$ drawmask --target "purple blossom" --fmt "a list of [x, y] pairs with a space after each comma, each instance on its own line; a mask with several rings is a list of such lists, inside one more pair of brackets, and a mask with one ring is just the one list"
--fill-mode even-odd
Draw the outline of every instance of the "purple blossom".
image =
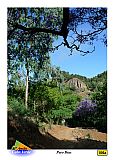
[[76, 110], [74, 114], [76, 114], [74, 115], [78, 117], [79, 116], [84, 116], [92, 113], [96, 111], [96, 107], [97, 107], [96, 101], [88, 100], [89, 99], [86, 99], [82, 100], [79, 104], [79, 105]]

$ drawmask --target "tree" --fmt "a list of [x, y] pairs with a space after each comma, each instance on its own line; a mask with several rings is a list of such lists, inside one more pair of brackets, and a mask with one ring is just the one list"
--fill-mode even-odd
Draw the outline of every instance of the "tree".
[[94, 91], [98, 92], [101, 86], [101, 89], [103, 85], [106, 81], [107, 77], [107, 71], [102, 72], [104, 73], [99, 74], [96, 76], [92, 78], [89, 79], [88, 78], [86, 82], [91, 92], [92, 90], [94, 93]]
[[[11, 36], [8, 39], [8, 70], [10, 74], [10, 76], [12, 75], [11, 72], [14, 68], [15, 66], [16, 68], [16, 72], [19, 72], [20, 68], [25, 72], [25, 83], [26, 87], [25, 94], [25, 105], [27, 109], [28, 95], [28, 89], [29, 79], [33, 74], [38, 75], [41, 69], [42, 69], [46, 68], [50, 61], [49, 58], [48, 47], [46, 46], [51, 46], [52, 44], [52, 36], [46, 35], [45, 33], [35, 34], [25, 34], [20, 30], [19, 30], [15, 32], [15, 35]], [[10, 23], [13, 22], [15, 22], [14, 23], [19, 21], [21, 25], [25, 24], [25, 23], [29, 26], [31, 26], [31, 23], [30, 23], [28, 18], [26, 17], [29, 17], [30, 13], [29, 9], [9, 9], [8, 12], [8, 28], [10, 28]], [[20, 15], [20, 17], [18, 18], [14, 16], [16, 15], [17, 17], [19, 13]], [[33, 10], [30, 12], [33, 13]]]
[[106, 79], [104, 83], [104, 84], [100, 86], [99, 90], [91, 94], [91, 99], [87, 100], [83, 100], [81, 101], [73, 114], [73, 118], [71, 119], [71, 123], [74, 127], [78, 126], [83, 127], [93, 127], [97, 129], [102, 132], [107, 132], [107, 86]]
[[[63, 45], [68, 48], [69, 48], [72, 53], [74, 50], [78, 51], [85, 55], [94, 51], [95, 47], [90, 51], [89, 50], [85, 51], [83, 50], [82, 45], [87, 43], [92, 46], [97, 38], [104, 37], [103, 40], [106, 45], [106, 39], [107, 17], [107, 8], [8, 8], [8, 70], [12, 70], [13, 66], [17, 66], [18, 69], [21, 65], [23, 69], [26, 73], [26, 83], [25, 104], [27, 109], [28, 93], [28, 84], [30, 75], [34, 72], [37, 74], [44, 65], [47, 60], [48, 63], [49, 55], [49, 51], [54, 51]], [[59, 36], [63, 37], [63, 42], [56, 46], [52, 48], [52, 44], [55, 38], [58, 38]], [[84, 25], [88, 25], [87, 29], [85, 29]]]
[[[82, 44], [86, 44], [87, 43], [93, 46], [93, 42], [101, 35], [102, 39], [106, 46], [107, 42], [106, 38], [107, 20], [107, 9], [105, 8], [51, 8], [21, 8], [10, 8], [8, 12], [8, 39], [18, 31], [22, 32], [22, 33], [28, 35], [26, 34], [32, 35], [42, 33], [46, 33], [46, 35], [51, 35], [62, 36], [63, 38], [63, 42], [57, 46], [52, 49], [57, 49], [62, 45], [63, 45], [69, 48], [71, 52], [74, 50], [76, 50], [80, 52], [84, 55], [94, 51], [96, 47], [94, 47], [92, 51], [86, 50], [88, 51], [84, 51], [82, 48]], [[21, 17], [24, 23], [20, 23]], [[87, 25], [87, 27], [84, 26]], [[72, 40], [67, 40], [70, 39]]]
[[105, 79], [105, 82], [99, 87], [98, 92], [97, 90], [94, 94], [93, 92], [91, 99], [92, 98], [93, 101], [95, 99], [97, 103], [97, 111], [93, 118], [91, 119], [94, 120], [95, 120], [95, 125], [97, 129], [98, 127], [99, 131], [107, 132], [107, 82]]
[[31, 87], [30, 96], [31, 104], [34, 104], [30, 106], [35, 106], [34, 115], [37, 114], [37, 119], [39, 116], [39, 121], [44, 121], [50, 124], [51, 123], [61, 123], [62, 118], [67, 119], [73, 116], [72, 115], [72, 114], [76, 107], [76, 103], [78, 102], [80, 97], [73, 93], [68, 89], [69, 90], [64, 90], [63, 95], [60, 92], [60, 91], [59, 87], [53, 87], [49, 86], [44, 83], [37, 83], [33, 85], [35, 85], [35, 89], [34, 87]]

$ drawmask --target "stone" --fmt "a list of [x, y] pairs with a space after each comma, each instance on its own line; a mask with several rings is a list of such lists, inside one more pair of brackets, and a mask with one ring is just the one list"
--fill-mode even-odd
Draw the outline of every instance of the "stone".
[[86, 84], [79, 79], [77, 78], [73, 78], [69, 80], [66, 82], [67, 86], [68, 84], [70, 88], [75, 90], [78, 91], [83, 91], [81, 92], [87, 91], [87, 87]]

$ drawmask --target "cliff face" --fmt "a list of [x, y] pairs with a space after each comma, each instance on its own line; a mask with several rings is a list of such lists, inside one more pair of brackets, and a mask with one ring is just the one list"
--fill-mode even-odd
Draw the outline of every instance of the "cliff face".
[[77, 78], [73, 78], [71, 79], [65, 83], [69, 85], [69, 87], [75, 89], [77, 91], [86, 91], [87, 89], [87, 88], [86, 84]]

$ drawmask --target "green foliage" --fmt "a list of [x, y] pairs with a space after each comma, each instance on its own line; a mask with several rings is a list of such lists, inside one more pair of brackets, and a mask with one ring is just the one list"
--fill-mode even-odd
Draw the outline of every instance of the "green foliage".
[[38, 113], [39, 118], [43, 120], [42, 121], [50, 122], [54, 123], [61, 122], [61, 121], [64, 117], [65, 119], [73, 116], [72, 115], [72, 114], [75, 109], [77, 102], [80, 101], [80, 97], [78, 96], [70, 90], [64, 88], [64, 91], [60, 91], [60, 88], [55, 86], [52, 87], [51, 84], [49, 85], [45, 82], [38, 82], [40, 83], [33, 84], [30, 88], [29, 101], [29, 105], [31, 109], [35, 111], [36, 115]]
[[[59, 67], [51, 67], [50, 61], [49, 52], [59, 48], [62, 44], [68, 47], [71, 51], [76, 48], [76, 50], [82, 52], [78, 46], [77, 48], [78, 43], [83, 44], [86, 42], [92, 41], [100, 33], [100, 29], [106, 29], [106, 9], [102, 8], [87, 9], [83, 8], [81, 9], [73, 8], [69, 9], [57, 8], [8, 8], [8, 74], [8, 106], [14, 114], [24, 115], [28, 115], [36, 117], [36, 121], [51, 123], [61, 123], [62, 118], [67, 119], [72, 117], [72, 114], [81, 98], [74, 93], [74, 88], [70, 89], [64, 86], [63, 82], [75, 77], [80, 79], [87, 84], [90, 90], [94, 91], [96, 92], [92, 95], [92, 99], [96, 99], [98, 103], [98, 110], [97, 117], [89, 117], [88, 121], [91, 122], [94, 118], [98, 120], [96, 120], [95, 124], [104, 125], [106, 121], [106, 112], [105, 108], [106, 104], [106, 94], [104, 89], [103, 88], [103, 78], [106, 78], [106, 72], [91, 79], [87, 79], [87, 78], [83, 76], [70, 74], [64, 71], [60, 71]], [[76, 27], [84, 22], [85, 25], [85, 18], [92, 27], [92, 35], [83, 36], [87, 31], [81, 31], [81, 35], [78, 33], [76, 37]], [[27, 96], [29, 96], [28, 105], [28, 110], [25, 109], [24, 101], [25, 97], [25, 89], [27, 85], [25, 87], [26, 77], [29, 77], [29, 92], [27, 92]], [[54, 49], [52, 45], [55, 38], [57, 39], [59, 35], [63, 37], [65, 42], [61, 44]], [[71, 48], [67, 42], [66, 43], [68, 34], [70, 30], [76, 39], [72, 43], [74, 48]], [[66, 21], [68, 16], [64, 17], [64, 10], [69, 11], [68, 13], [70, 18], [69, 25]], [[82, 12], [82, 18], [77, 18]], [[96, 26], [99, 31], [95, 32]], [[100, 19], [97, 19], [97, 14], [99, 15]], [[63, 27], [66, 29], [63, 32]], [[36, 29], [40, 31], [36, 32]], [[65, 23], [67, 25], [64, 27]], [[63, 33], [67, 31], [68, 33]]]
[[18, 84], [16, 85], [11, 84], [13, 85], [11, 85], [10, 83], [8, 90], [8, 96], [15, 98], [24, 100], [25, 92], [25, 86], [23, 84], [19, 85]]
[[103, 84], [106, 82], [107, 78], [107, 71], [102, 72], [104, 73], [99, 74], [96, 76], [90, 79], [87, 79], [87, 82], [86, 82], [88, 86], [88, 88], [92, 91], [96, 91], [97, 92], [102, 86], [103, 88]]
[[[72, 114], [74, 110], [79, 99], [79, 97], [74, 94], [69, 90], [64, 90], [61, 94], [59, 90], [58, 90], [57, 94], [53, 94], [55, 93], [53, 92], [52, 96], [55, 97], [54, 102], [55, 105], [52, 106], [54, 106], [51, 113], [53, 117], [55, 123], [59, 123], [58, 122], [60, 123], [62, 119], [66, 119], [72, 117]], [[51, 88], [50, 90], [52, 90]]]
[[[28, 76], [30, 81], [30, 79], [39, 80], [43, 80], [44, 78], [48, 78], [50, 63], [49, 52], [49, 48], [52, 48], [53, 39], [51, 34], [41, 33], [37, 34], [29, 33], [24, 34], [25, 32], [19, 29], [16, 29], [13, 35], [9, 36], [8, 37], [8, 80], [9, 78], [8, 84], [11, 85], [11, 84], [16, 85], [20, 82], [25, 84], [26, 79]], [[39, 27], [43, 27], [48, 23], [47, 18], [51, 12], [54, 17], [57, 17], [56, 12], [57, 14], [58, 9], [52, 9], [54, 10], [49, 9], [39, 8], [38, 9], [34, 8], [8, 8], [8, 34], [12, 29], [13, 25], [20, 24], [20, 25], [24, 25], [26, 27]], [[27, 102], [28, 100], [28, 80], [25, 87], [25, 89], [27, 93], [25, 98]], [[54, 22], [50, 22], [53, 24], [56, 22], [53, 20]]]
[[100, 86], [99, 90], [93, 93], [92, 94], [90, 98], [93, 100], [91, 101], [95, 101], [97, 106], [96, 105], [96, 109], [93, 113], [89, 114], [85, 115], [87, 116], [79, 116], [79, 118], [76, 118], [74, 114], [73, 113], [73, 118], [69, 120], [68, 119], [68, 123], [70, 126], [77, 127], [75, 126], [86, 127], [93, 127], [97, 129], [102, 132], [107, 132], [107, 88], [106, 79], [105, 82], [102, 86]]
[[[47, 34], [43, 32], [38, 34], [28, 33], [19, 29], [16, 29], [12, 35], [8, 37], [8, 70], [11, 74], [11, 71], [15, 68], [12, 66], [15, 66], [18, 70], [21, 64], [23, 64], [21, 68], [27, 68], [27, 62], [29, 65], [29, 71], [32, 72], [38, 73], [39, 70], [45, 65], [46, 65], [45, 61], [49, 62], [49, 53], [48, 55], [49, 49], [51, 49], [52, 48], [53, 38], [57, 37], [50, 34]], [[26, 27], [35, 28], [39, 28], [39, 27], [51, 29], [56, 27], [56, 29], [60, 29], [60, 25], [62, 22], [62, 8], [13, 8], [8, 8], [8, 33], [12, 32], [12, 27], [16, 25], [17, 24], [19, 24]], [[59, 19], [56, 22], [55, 19]]]
[[70, 74], [69, 72], [63, 71], [62, 72], [62, 73], [64, 77], [65, 81], [69, 81], [68, 80], [73, 78], [77, 78], [81, 80], [86, 83], [87, 79], [85, 76], [83, 76], [75, 74]]
[[[105, 81], [107, 78], [107, 71], [102, 72], [104, 73], [99, 74], [96, 76], [92, 78], [87, 78], [87, 77], [75, 74], [69, 74], [69, 72], [63, 71], [62, 70], [63, 77], [64, 75], [64, 80], [67, 81], [70, 79], [75, 78], [77, 78], [84, 82], [87, 86], [90, 91], [98, 91], [98, 90], [102, 85], [103, 87], [103, 83], [105, 83]], [[74, 88], [73, 89], [74, 91]]]
[[98, 105], [97, 111], [93, 119], [94, 119], [95, 123], [95, 125], [99, 130], [104, 131], [106, 132], [107, 130], [107, 84], [105, 80], [105, 84], [104, 82], [103, 86], [100, 87], [98, 91], [92, 94], [92, 98], [94, 101], [94, 98], [97, 102], [97, 107]]
[[61, 95], [58, 99], [56, 108], [53, 109], [52, 112], [53, 115], [55, 120], [59, 118], [60, 120], [64, 118], [65, 119], [72, 117], [72, 113], [74, 110], [76, 106], [77, 102], [77, 96], [73, 94], [69, 95], [67, 94], [63, 95], [65, 94]]
[[[37, 122], [45, 122], [50, 124], [52, 123], [61, 124], [62, 120], [65, 119], [71, 123], [74, 127], [77, 125], [79, 126], [94, 127], [102, 131], [106, 131], [106, 125], [107, 117], [106, 119], [107, 109], [107, 99], [106, 94], [107, 96], [106, 76], [106, 72], [95, 77], [91, 80], [93, 85], [94, 82], [95, 84], [93, 90], [96, 91], [92, 93], [90, 97], [92, 100], [96, 100], [97, 106], [97, 112], [80, 120], [76, 124], [76, 120], [72, 119], [72, 115], [81, 100], [81, 97], [77, 95], [75, 91], [70, 89], [65, 83], [63, 83], [65, 76], [62, 71], [59, 70], [59, 68], [52, 67], [49, 71], [51, 78], [51, 79], [47, 78], [47, 81], [43, 78], [38, 81], [33, 80], [29, 82], [29, 95], [28, 108], [28, 112], [25, 108], [23, 101], [24, 101], [25, 89], [24, 84], [20, 82], [20, 83], [9, 85], [8, 92], [9, 97], [10, 95], [9, 101], [8, 99], [9, 108], [12, 108], [13, 112], [17, 114], [23, 115], [27, 115], [34, 118]], [[85, 78], [81, 76], [82, 81], [83, 79], [87, 81], [90, 79], [85, 79]], [[74, 77], [74, 75], [70, 75], [70, 77]], [[40, 73], [42, 77], [42, 70]], [[68, 76], [69, 78], [69, 74], [67, 74]], [[79, 75], [75, 75], [75, 77], [77, 76]], [[80, 75], [79, 78], [80, 80]]]
[[12, 111], [13, 114], [15, 114], [23, 116], [27, 114], [27, 110], [25, 109], [24, 102], [21, 100], [16, 98], [8, 97], [8, 109]]

